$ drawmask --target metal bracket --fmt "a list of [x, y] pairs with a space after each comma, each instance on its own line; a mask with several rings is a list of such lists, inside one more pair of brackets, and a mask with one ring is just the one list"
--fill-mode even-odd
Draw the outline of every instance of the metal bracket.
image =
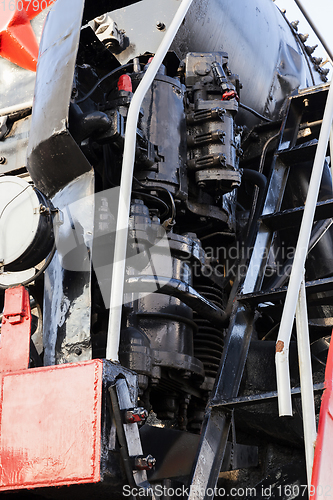
[[22, 286], [10, 288], [5, 291], [5, 302], [2, 320], [0, 348], [0, 372], [7, 372], [23, 370], [29, 368], [30, 350], [31, 322], [31, 314], [29, 292]]
[[151, 469], [155, 463], [155, 459], [151, 456], [143, 457], [143, 453], [139, 431], [137, 422], [128, 423], [124, 422], [123, 413], [132, 408], [132, 404], [127, 383], [124, 378], [118, 378], [108, 389], [110, 395], [114, 421], [115, 421], [118, 440], [120, 448], [120, 452], [123, 462], [128, 482], [131, 487], [138, 487], [147, 490], [147, 499], [155, 500], [153, 495], [151, 495], [152, 489], [151, 485], [147, 480], [147, 475], [146, 470]]

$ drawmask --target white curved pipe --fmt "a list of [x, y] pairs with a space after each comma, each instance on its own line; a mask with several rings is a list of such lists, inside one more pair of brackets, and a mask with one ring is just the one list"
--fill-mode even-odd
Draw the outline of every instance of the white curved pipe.
[[310, 492], [312, 471], [314, 456], [314, 451], [317, 434], [316, 429], [315, 407], [314, 403], [313, 384], [311, 356], [309, 334], [307, 307], [305, 287], [305, 279], [303, 274], [296, 310], [296, 318], [297, 340], [300, 376], [302, 408], [305, 451], [308, 487]]
[[0, 117], [13, 114], [24, 110], [31, 109], [33, 104], [33, 102], [32, 100], [27, 102], [18, 104], [5, 108], [0, 109]]
[[131, 194], [136, 144], [136, 132], [140, 108], [143, 100], [158, 71], [183, 20], [193, 0], [182, 0], [180, 5], [153, 59], [133, 96], [129, 109], [127, 118], [123, 160], [117, 220], [117, 226], [111, 287], [110, 310], [107, 339], [106, 358], [114, 361], [118, 361], [118, 355], [120, 335], [122, 306], [124, 285], [125, 265], [127, 247], [128, 227]]
[[324, 162], [326, 156], [327, 146], [331, 129], [333, 114], [333, 85], [331, 84], [329, 90], [325, 109], [318, 143], [304, 211], [291, 274], [284, 306], [276, 347], [276, 353], [275, 357], [277, 381], [279, 412], [279, 416], [292, 416], [292, 408], [290, 386], [289, 359], [288, 361], [290, 339], [300, 288], [313, 222], [323, 170]]

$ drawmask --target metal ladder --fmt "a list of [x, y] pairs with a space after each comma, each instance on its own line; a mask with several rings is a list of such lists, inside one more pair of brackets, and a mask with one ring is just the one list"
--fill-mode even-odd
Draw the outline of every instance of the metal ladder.
[[[326, 141], [324, 147], [326, 152], [329, 131], [326, 137], [305, 142], [297, 143], [300, 131], [313, 123], [329, 122], [329, 130], [332, 119], [332, 110], [324, 112], [326, 102], [333, 101], [333, 91], [330, 92], [331, 98], [327, 98], [329, 86], [325, 85], [305, 90], [290, 98], [282, 125], [278, 145], [272, 160], [271, 172], [261, 217], [246, 275], [234, 302], [223, 353], [215, 383], [206, 410], [198, 449], [191, 477], [189, 500], [209, 499], [213, 497], [224, 454], [233, 416], [233, 406], [239, 400], [238, 393], [248, 353], [257, 308], [264, 302], [275, 302], [284, 298], [288, 289], [281, 287], [289, 277], [287, 270], [277, 282], [279, 289], [262, 290], [262, 286], [269, 252], [272, 244], [275, 231], [282, 228], [299, 226], [305, 207], [281, 211], [281, 206], [290, 169], [296, 164], [306, 160], [315, 161], [313, 171], [318, 163], [317, 147], [320, 142]], [[326, 220], [312, 229], [310, 244], [311, 250], [330, 225], [331, 221], [325, 221], [333, 217], [333, 200], [328, 200], [317, 204], [314, 216], [310, 222], [310, 233], [313, 221]], [[299, 331], [308, 322], [303, 313], [306, 311], [305, 293], [317, 293], [333, 289], [333, 277], [304, 284], [302, 288], [298, 317], [302, 324], [297, 326]], [[295, 306], [303, 277], [304, 261], [296, 295]], [[316, 204], [321, 178], [321, 173], [314, 203]], [[295, 310], [291, 318], [291, 329], [294, 319]], [[322, 174], [324, 161], [323, 157], [321, 168]], [[258, 395], [257, 401], [263, 401]]]

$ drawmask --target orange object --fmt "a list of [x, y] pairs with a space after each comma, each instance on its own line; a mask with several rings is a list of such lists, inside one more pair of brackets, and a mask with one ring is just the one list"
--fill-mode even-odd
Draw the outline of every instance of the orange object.
[[15, 1], [15, 9], [12, 8], [13, 2], [9, 0], [4, 0], [0, 9], [0, 56], [24, 68], [32, 71], [36, 71], [38, 55], [38, 43], [30, 22], [30, 20], [35, 17], [49, 5], [56, 0], [45, 0], [36, 2], [34, 1], [28, 2], [24, 0]]
[[123, 75], [121, 75], [118, 81], [118, 89], [119, 91], [123, 90], [125, 91], [132, 92], [132, 83], [131, 78], [129, 75], [125, 74]]

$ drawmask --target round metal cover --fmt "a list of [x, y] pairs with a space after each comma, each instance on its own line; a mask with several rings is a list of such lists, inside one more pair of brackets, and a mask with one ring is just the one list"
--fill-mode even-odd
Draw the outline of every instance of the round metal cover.
[[0, 178], [0, 261], [5, 265], [12, 263], [22, 255], [30, 246], [35, 238], [39, 224], [40, 216], [40, 201], [32, 186], [22, 179], [12, 176], [5, 176]]

